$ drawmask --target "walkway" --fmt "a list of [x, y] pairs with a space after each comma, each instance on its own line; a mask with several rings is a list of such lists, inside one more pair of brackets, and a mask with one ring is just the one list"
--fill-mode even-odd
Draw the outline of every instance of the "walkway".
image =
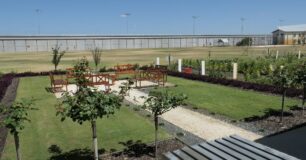
[[[261, 138], [262, 136], [252, 132], [246, 130], [225, 122], [206, 115], [201, 114], [197, 112], [181, 107], [178, 107], [160, 116], [165, 120], [177, 126], [202, 138], [206, 140], [212, 140], [228, 136], [235, 134], [247, 139], [252, 140], [252, 141]], [[128, 96], [126, 96], [126, 100], [136, 105], [142, 105], [145, 100], [146, 99], [142, 97], [148, 97], [148, 94], [138, 89], [133, 88], [129, 92]], [[111, 89], [119, 92], [119, 85], [124, 81], [116, 81], [115, 85]], [[155, 85], [153, 83], [149, 82], [142, 82], [143, 86]], [[69, 90], [76, 90], [76, 86], [68, 86]], [[104, 89], [103, 87], [99, 87], [100, 91]], [[60, 94], [57, 94], [57, 97], [60, 97]]]

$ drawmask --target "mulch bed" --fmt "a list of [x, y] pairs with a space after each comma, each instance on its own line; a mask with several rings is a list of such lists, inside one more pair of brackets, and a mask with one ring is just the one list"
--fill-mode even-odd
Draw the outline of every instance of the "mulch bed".
[[[3, 104], [5, 106], [11, 106], [14, 101], [16, 97], [17, 90], [19, 82], [19, 80], [15, 78], [16, 79], [13, 79], [11, 83], [6, 90], [6, 94], [4, 95], [2, 101], [1, 99], [1, 104]], [[8, 131], [5, 127], [1, 127], [0, 130], [0, 158], [1, 158], [4, 147], [5, 144]], [[2, 121], [5, 115], [0, 115], [0, 121]]]
[[[237, 80], [221, 78], [217, 78], [193, 74], [189, 74], [178, 72], [172, 71], [168, 71], [168, 75], [176, 77], [185, 78], [183, 79], [193, 80], [210, 83], [239, 88], [241, 89], [252, 90], [267, 93], [278, 94], [282, 95], [282, 89], [279, 87], [271, 85], [261, 84]], [[303, 94], [303, 90], [294, 88], [288, 88], [286, 94], [287, 97], [299, 97]]]
[[[137, 143], [138, 142], [129, 144], [125, 145], [128, 146], [122, 152], [105, 155], [103, 155], [102, 154], [101, 159], [122, 160], [130, 159], [145, 160], [151, 160], [155, 159], [154, 154], [154, 144], [149, 144]], [[163, 154], [169, 151], [171, 151], [179, 149], [185, 146], [184, 145], [184, 144], [179, 141], [175, 139], [170, 139], [168, 140], [160, 141], [158, 145], [158, 155], [157, 159], [161, 159], [163, 158]]]
[[275, 112], [273, 112], [270, 116], [260, 119], [260, 118], [256, 120], [252, 120], [249, 122], [245, 122], [248, 123], [259, 130], [257, 131], [260, 132], [264, 135], [269, 135], [294, 129], [304, 125], [306, 125], [306, 110], [304, 110], [304, 114], [301, 108], [295, 108], [288, 111], [284, 112], [284, 116], [282, 122], [280, 122], [280, 117], [281, 113], [279, 111]]

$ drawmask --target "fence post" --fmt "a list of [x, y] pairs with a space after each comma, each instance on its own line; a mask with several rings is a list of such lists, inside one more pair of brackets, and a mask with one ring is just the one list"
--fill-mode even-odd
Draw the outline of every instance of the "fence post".
[[205, 61], [201, 61], [201, 75], [203, 75], [204, 77], [205, 73]]
[[276, 59], [278, 59], [279, 53], [279, 51], [277, 49], [276, 55]]
[[301, 57], [301, 51], [299, 49], [298, 58], [299, 60]]
[[160, 65], [160, 58], [158, 56], [156, 59], [156, 65]]
[[238, 65], [237, 63], [233, 63], [233, 79], [236, 80], [237, 79]]
[[182, 72], [182, 59], [178, 59], [178, 72]]

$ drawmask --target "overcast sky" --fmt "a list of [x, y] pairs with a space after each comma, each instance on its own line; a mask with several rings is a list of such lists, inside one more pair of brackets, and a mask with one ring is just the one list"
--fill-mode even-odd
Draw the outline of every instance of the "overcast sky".
[[[271, 33], [279, 25], [306, 24], [306, 0], [0, 0], [0, 35], [16, 35], [57, 34], [93, 34], [116, 35], [127, 34], [126, 23], [128, 17], [128, 34], [193, 34], [193, 20], [192, 16], [197, 16], [195, 23], [195, 30], [196, 34], [241, 34], [241, 18], [244, 18], [244, 34], [264, 34]], [[131, 14], [127, 17], [121, 15], [126, 13]]]

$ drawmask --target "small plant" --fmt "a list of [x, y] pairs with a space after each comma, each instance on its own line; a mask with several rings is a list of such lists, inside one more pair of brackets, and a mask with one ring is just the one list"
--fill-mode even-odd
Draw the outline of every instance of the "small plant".
[[101, 63], [102, 49], [96, 48], [91, 51], [93, 60], [94, 60], [95, 67], [96, 73], [98, 70], [98, 65]]
[[144, 109], [148, 109], [152, 114], [154, 118], [155, 128], [155, 157], [157, 157], [157, 147], [158, 135], [157, 137], [158, 131], [158, 125], [159, 123], [158, 118], [163, 114], [169, 111], [174, 108], [178, 107], [178, 106], [183, 104], [184, 100], [187, 99], [186, 95], [181, 94], [177, 95], [169, 93], [166, 89], [166, 91], [152, 91], [149, 93], [149, 97], [145, 100], [143, 107]]
[[182, 137], [186, 135], [182, 132], [179, 132], [175, 134], [179, 137]]
[[237, 46], [251, 46], [252, 45], [252, 41], [253, 41], [251, 37], [246, 37], [244, 38], [239, 42], [235, 45]]
[[286, 93], [287, 89], [292, 86], [293, 80], [291, 78], [288, 68], [284, 67], [285, 66], [281, 66], [275, 70], [272, 77], [274, 85], [278, 86], [281, 89], [282, 95], [281, 114], [280, 121], [281, 123], [283, 119], [284, 109], [284, 105]]
[[303, 89], [302, 105], [303, 113], [304, 113], [305, 98], [306, 94], [306, 66], [305, 61], [304, 63], [299, 65], [296, 69], [294, 75], [294, 80], [295, 84], [302, 87]]
[[57, 71], [57, 68], [60, 62], [62, 57], [64, 56], [65, 52], [66, 51], [60, 51], [60, 47], [57, 45], [56, 47], [52, 48], [52, 53], [53, 57], [52, 60], [52, 64], [54, 64], [55, 71]]
[[7, 128], [14, 137], [16, 152], [16, 157], [17, 160], [21, 160], [20, 146], [19, 139], [19, 134], [25, 127], [24, 123], [26, 122], [30, 122], [30, 119], [28, 119], [28, 115], [30, 110], [34, 110], [36, 108], [32, 108], [33, 100], [31, 100], [23, 99], [23, 100], [15, 102], [12, 106], [8, 107], [1, 107], [0, 105], [0, 113], [4, 115], [5, 115], [5, 117], [3, 121], [1, 122], [1, 126], [3, 126]]
[[86, 68], [88, 65], [88, 61], [85, 59], [81, 59], [74, 67], [77, 71], [76, 81], [78, 86], [78, 89], [74, 95], [70, 95], [69, 93], [65, 93], [62, 101], [57, 107], [57, 115], [61, 116], [61, 121], [64, 121], [67, 117], [72, 119], [72, 121], [82, 124], [87, 121], [91, 123], [92, 135], [93, 144], [94, 148], [94, 159], [98, 160], [98, 150], [97, 129], [96, 122], [98, 118], [108, 117], [114, 114], [116, 110], [121, 107], [121, 102], [123, 101], [124, 93], [125, 92], [121, 91], [119, 97], [112, 92], [107, 94], [97, 90], [87, 87], [86, 82], [85, 73], [86, 75]]
[[162, 123], [159, 123], [159, 126], [164, 126], [166, 124]]

